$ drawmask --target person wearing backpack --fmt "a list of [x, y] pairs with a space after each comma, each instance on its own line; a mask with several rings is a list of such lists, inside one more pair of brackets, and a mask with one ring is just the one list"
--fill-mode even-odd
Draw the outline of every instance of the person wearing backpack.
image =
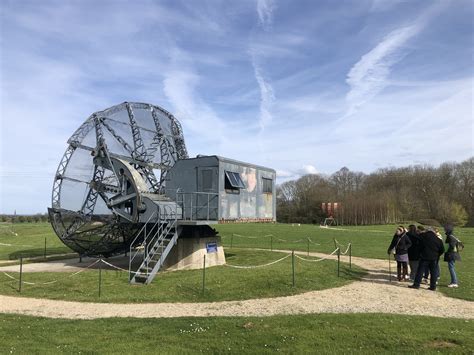
[[458, 288], [458, 280], [455, 269], [455, 262], [461, 260], [459, 252], [463, 245], [453, 234], [453, 225], [446, 225], [445, 228], [446, 239], [445, 241], [448, 245], [448, 249], [444, 256], [444, 261], [448, 263], [448, 268], [450, 273], [451, 279], [451, 283], [447, 286], [450, 288]]
[[397, 273], [398, 281], [403, 281], [408, 280], [408, 249], [412, 244], [409, 238], [406, 234], [406, 230], [403, 226], [399, 226], [396, 231], [396, 232], [388, 249], [387, 252], [389, 254], [395, 251], [395, 258], [397, 262]]

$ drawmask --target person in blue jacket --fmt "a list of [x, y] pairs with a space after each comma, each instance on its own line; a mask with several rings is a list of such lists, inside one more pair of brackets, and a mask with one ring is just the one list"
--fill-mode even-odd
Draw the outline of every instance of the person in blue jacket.
[[446, 240], [444, 242], [448, 244], [448, 248], [444, 256], [444, 261], [448, 263], [448, 267], [450, 274], [451, 278], [451, 282], [447, 287], [454, 288], [458, 288], [458, 280], [457, 275], [455, 269], [455, 262], [461, 260], [459, 252], [460, 244], [461, 242], [454, 236], [453, 231], [453, 226], [448, 224], [445, 228]]

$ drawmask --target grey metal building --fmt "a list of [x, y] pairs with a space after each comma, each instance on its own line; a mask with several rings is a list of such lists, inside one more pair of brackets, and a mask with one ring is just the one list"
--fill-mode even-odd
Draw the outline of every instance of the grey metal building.
[[275, 170], [214, 155], [215, 156], [199, 156], [195, 158], [178, 160], [168, 173], [166, 179], [166, 194], [183, 208], [182, 215], [182, 221], [200, 221], [225, 223], [230, 221], [253, 222], [271, 222], [276, 221], [276, 201], [275, 182], [276, 174]]

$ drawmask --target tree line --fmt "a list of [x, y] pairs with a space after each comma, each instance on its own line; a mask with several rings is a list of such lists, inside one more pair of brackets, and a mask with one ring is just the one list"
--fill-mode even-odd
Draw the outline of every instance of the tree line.
[[443, 163], [438, 167], [427, 165], [419, 165], [397, 168], [392, 167], [380, 169], [370, 174], [352, 171], [345, 167], [330, 175], [312, 174], [303, 176], [296, 180], [288, 181], [277, 186], [277, 218], [279, 222], [296, 223], [320, 223], [329, 215], [322, 209], [322, 203], [335, 202], [339, 205], [333, 216], [339, 224], [356, 225], [382, 224], [412, 221], [429, 224], [453, 223], [459, 226], [474, 226], [474, 157], [460, 163], [452, 162]]
[[37, 214], [33, 215], [0, 215], [0, 222], [15, 223], [22, 223], [26, 222], [31, 223], [48, 222], [49, 218], [48, 214]]

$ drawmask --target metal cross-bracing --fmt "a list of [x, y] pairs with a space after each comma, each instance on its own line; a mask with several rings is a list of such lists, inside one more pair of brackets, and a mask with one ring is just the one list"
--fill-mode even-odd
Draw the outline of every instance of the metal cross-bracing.
[[101, 182], [104, 176], [105, 172], [105, 168], [95, 165], [94, 170], [93, 179], [89, 185], [89, 189], [86, 197], [81, 209], [81, 211], [85, 217], [89, 217], [93, 214], [94, 210], [99, 194], [99, 192], [96, 187], [96, 184]]
[[107, 121], [107, 119], [102, 120], [102, 124], [113, 136], [123, 147], [130, 155], [132, 157], [134, 157], [133, 149], [121, 136], [117, 134], [113, 128], [111, 127]]
[[52, 200], [52, 208], [60, 208], [60, 201], [62, 181], [64, 172], [75, 149], [72, 145], [69, 145], [61, 160], [56, 173], [55, 178], [53, 185]]
[[130, 125], [131, 127], [134, 146], [133, 155], [134, 158], [140, 161], [146, 161], [146, 153], [144, 143], [137, 123], [135, 119], [133, 110], [130, 104], [126, 102], [126, 106], [130, 121]]
[[182, 128], [178, 120], [169, 112], [165, 110], [160, 107], [153, 107], [158, 110], [169, 118], [171, 122], [172, 133], [174, 140], [174, 144], [176, 148], [177, 156], [178, 159], [188, 159], [188, 154], [187, 149], [185, 145]]
[[162, 186], [168, 171], [174, 164], [178, 157], [175, 156], [173, 147], [169, 143], [168, 139], [163, 133], [159, 119], [156, 111], [153, 106], [151, 109], [152, 116], [155, 124], [156, 129], [156, 133], [154, 137], [153, 136], [153, 141], [149, 149], [149, 154], [154, 154], [159, 147], [161, 155], [161, 162], [163, 166], [161, 170], [160, 181], [160, 186]]
[[140, 193], [161, 200], [168, 198], [164, 195], [167, 173], [177, 161], [188, 157], [181, 125], [173, 115], [160, 107], [143, 103], [125, 102], [90, 115], [68, 140], [68, 146], [59, 164], [55, 177], [52, 194], [52, 206], [49, 210], [51, 222], [56, 233], [68, 246], [82, 254], [101, 255], [117, 253], [128, 249], [138, 228], [141, 228], [140, 216], [149, 206], [140, 201]]
[[69, 144], [81, 143], [86, 135], [90, 132], [90, 130], [94, 128], [94, 124], [95, 114], [89, 117], [75, 132], [70, 138], [68, 141]]

